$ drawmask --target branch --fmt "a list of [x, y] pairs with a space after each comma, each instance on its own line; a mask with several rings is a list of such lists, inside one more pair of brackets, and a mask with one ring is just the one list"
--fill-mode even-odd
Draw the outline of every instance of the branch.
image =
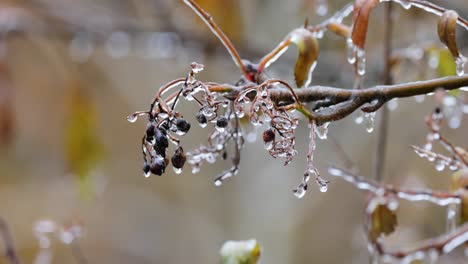
[[21, 263], [19, 257], [18, 257], [16, 252], [11, 234], [7, 224], [5, 220], [1, 217], [0, 218], [0, 235], [4, 241], [5, 249], [5, 255], [8, 260], [10, 264], [19, 264]]

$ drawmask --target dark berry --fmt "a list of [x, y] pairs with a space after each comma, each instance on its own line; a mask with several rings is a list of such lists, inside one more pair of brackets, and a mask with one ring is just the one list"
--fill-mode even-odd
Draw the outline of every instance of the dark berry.
[[179, 169], [183, 168], [184, 165], [186, 161], [186, 156], [182, 147], [179, 146], [175, 151], [175, 152], [171, 159], [172, 164], [174, 168], [178, 168]]
[[164, 160], [156, 158], [150, 166], [150, 171], [154, 174], [160, 176], [165, 172], [166, 165], [164, 161]]
[[155, 129], [156, 146], [157, 148], [164, 149], [168, 147], [168, 139], [166, 134], [165, 131], [164, 131], [160, 129]]
[[216, 126], [221, 128], [225, 128], [228, 124], [228, 121], [226, 117], [222, 116], [218, 117], [218, 118], [216, 122]]
[[207, 123], [207, 119], [205, 115], [203, 113], [199, 112], [196, 115], [196, 117], [197, 121], [201, 124], [205, 124]]
[[182, 118], [180, 118], [176, 120], [176, 125], [178, 130], [182, 132], [187, 133], [190, 129], [191, 126], [189, 122]]
[[150, 171], [150, 165], [146, 162], [144, 162], [143, 169], [143, 170], [145, 174], [145, 175], [149, 173]]
[[266, 143], [270, 142], [275, 140], [275, 133], [272, 129], [268, 129], [264, 131], [262, 135], [263, 141]]

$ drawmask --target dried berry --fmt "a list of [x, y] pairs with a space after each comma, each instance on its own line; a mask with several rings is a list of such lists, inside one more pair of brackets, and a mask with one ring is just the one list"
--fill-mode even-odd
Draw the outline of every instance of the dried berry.
[[160, 159], [156, 158], [150, 166], [150, 171], [154, 174], [160, 176], [165, 172], [166, 165], [163, 159]]
[[172, 156], [171, 161], [173, 165], [173, 167], [179, 169], [183, 168], [184, 165], [186, 160], [186, 156], [182, 147], [179, 146], [175, 151], [174, 155]]
[[270, 142], [275, 140], [275, 133], [272, 129], [268, 129], [264, 131], [262, 135], [263, 141], [266, 143]]
[[218, 117], [218, 118], [216, 122], [216, 126], [220, 128], [225, 128], [227, 126], [228, 122], [227, 118], [223, 116], [222, 116]]
[[191, 126], [189, 122], [182, 118], [180, 118], [176, 120], [176, 125], [178, 130], [184, 133], [187, 133], [190, 129]]
[[155, 129], [156, 146], [157, 148], [164, 149], [168, 147], [168, 139], [165, 131], [160, 129]]
[[199, 123], [200, 124], [202, 125], [207, 123], [207, 119], [205, 115], [203, 113], [199, 112], [196, 114], [196, 118]]
[[146, 162], [144, 162], [143, 169], [144, 174], [145, 176], [149, 176], [150, 169], [150, 165]]
[[148, 142], [152, 142], [154, 139], [155, 131], [155, 127], [152, 123], [148, 123], [146, 130], [146, 139]]

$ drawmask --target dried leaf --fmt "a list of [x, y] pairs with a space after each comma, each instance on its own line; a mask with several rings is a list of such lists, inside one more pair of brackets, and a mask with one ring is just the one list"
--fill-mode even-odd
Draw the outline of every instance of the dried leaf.
[[12, 89], [11, 84], [8, 73], [4, 64], [0, 63], [0, 147], [6, 145], [12, 139], [13, 133], [13, 120], [12, 93]]
[[364, 49], [366, 41], [366, 37], [368, 28], [369, 16], [371, 11], [379, 4], [379, 0], [356, 0], [354, 4], [353, 19], [353, 26], [351, 36], [352, 40], [355, 45], [361, 49]]
[[451, 190], [459, 195], [460, 195], [462, 202], [461, 207], [461, 211], [460, 215], [462, 224], [468, 222], [468, 169], [465, 168], [458, 171], [453, 174], [452, 177]]
[[299, 53], [298, 58], [295, 65], [294, 74], [297, 87], [306, 87], [310, 84], [312, 72], [313, 72], [319, 53], [319, 47], [318, 42], [314, 36], [311, 32], [303, 28], [295, 29], [291, 34], [291, 42], [295, 43], [298, 49]]
[[261, 249], [260, 251], [260, 246], [254, 238], [250, 240], [242, 241], [229, 241], [225, 242], [220, 251], [220, 254], [222, 258], [221, 264], [253, 264], [257, 263], [260, 257]]
[[[386, 204], [382, 204], [378, 202], [379, 203], [375, 205], [369, 219], [369, 225], [368, 236], [371, 241], [376, 241], [380, 236], [384, 235], [388, 235], [394, 232], [397, 225], [397, 219], [395, 211], [390, 210]], [[374, 197], [369, 203], [375, 203]]]
[[459, 53], [458, 48], [456, 42], [456, 30], [458, 17], [458, 13], [452, 10], [448, 10], [443, 13], [439, 21], [438, 26], [438, 33], [440, 41], [445, 44], [451, 53], [454, 58], [458, 58], [460, 54]]
[[89, 194], [91, 189], [90, 182], [90, 175], [102, 157], [103, 149], [102, 145], [97, 135], [97, 123], [95, 110], [88, 96], [80, 83], [74, 83], [69, 95], [67, 107], [67, 117], [65, 133], [65, 145], [66, 159], [70, 172], [78, 177], [82, 193]]

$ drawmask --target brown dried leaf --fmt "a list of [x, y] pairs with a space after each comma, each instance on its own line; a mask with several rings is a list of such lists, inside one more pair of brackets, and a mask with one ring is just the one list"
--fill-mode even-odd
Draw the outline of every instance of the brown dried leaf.
[[460, 56], [456, 42], [456, 30], [458, 17], [458, 13], [452, 10], [448, 10], [443, 13], [439, 21], [438, 26], [438, 33], [440, 41], [445, 44], [450, 51], [453, 57], [456, 58]]
[[299, 53], [298, 58], [295, 65], [294, 74], [297, 87], [302, 87], [307, 86], [310, 82], [312, 73], [319, 54], [319, 46], [318, 42], [314, 36], [311, 32], [303, 28], [300, 28], [293, 31], [290, 38], [291, 42], [295, 43], [298, 49]]
[[353, 27], [351, 35], [352, 40], [355, 45], [361, 49], [364, 49], [365, 45], [368, 26], [370, 12], [379, 4], [379, 0], [356, 0], [354, 4], [353, 19]]
[[372, 241], [376, 241], [381, 235], [388, 235], [394, 232], [397, 225], [397, 218], [395, 212], [389, 209], [386, 204], [378, 204], [371, 213], [370, 218], [370, 224], [368, 232], [369, 239]]

